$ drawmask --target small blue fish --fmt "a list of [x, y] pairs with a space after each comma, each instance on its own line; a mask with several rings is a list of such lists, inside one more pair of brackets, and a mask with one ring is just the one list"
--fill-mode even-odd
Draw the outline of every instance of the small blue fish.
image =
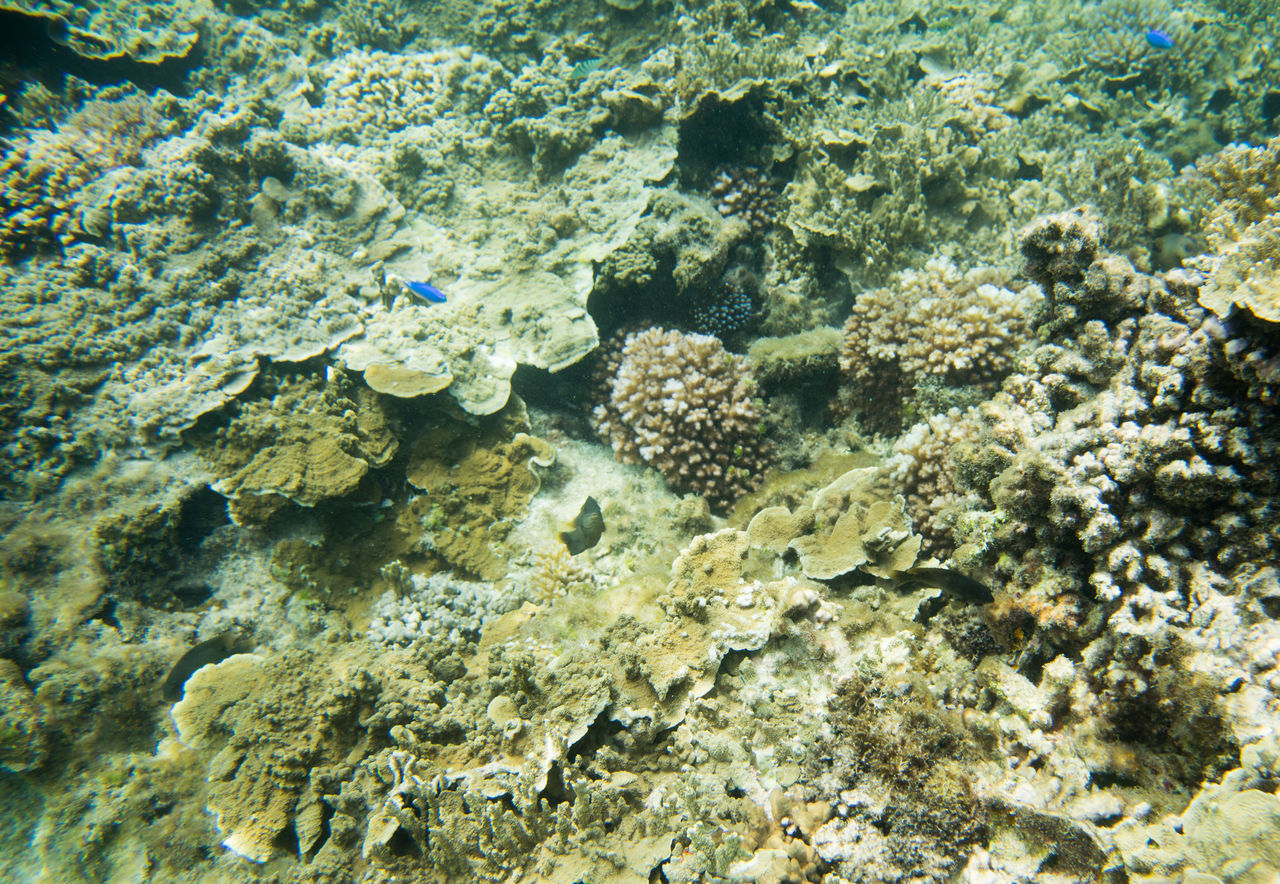
[[1164, 31], [1156, 28], [1150, 28], [1145, 33], [1145, 38], [1147, 43], [1152, 47], [1159, 50], [1168, 50], [1174, 48], [1175, 44], [1171, 36]]
[[443, 291], [429, 283], [401, 280], [405, 288], [413, 295], [420, 299], [429, 303], [444, 303], [447, 299]]

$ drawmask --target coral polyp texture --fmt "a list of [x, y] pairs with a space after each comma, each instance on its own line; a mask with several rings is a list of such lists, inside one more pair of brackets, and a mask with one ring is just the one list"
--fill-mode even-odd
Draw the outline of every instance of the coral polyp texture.
[[777, 182], [760, 169], [748, 167], [731, 167], [717, 170], [711, 185], [710, 194], [717, 211], [727, 217], [740, 217], [746, 220], [756, 235], [763, 235], [775, 224], [778, 210]]
[[920, 384], [927, 382], [949, 387], [966, 386], [993, 388], [1011, 368], [1018, 349], [1027, 341], [1030, 314], [1038, 299], [1033, 289], [1012, 290], [1012, 275], [996, 268], [974, 268], [962, 273], [951, 261], [934, 258], [920, 271], [904, 271], [892, 286], [858, 294], [844, 328], [844, 342], [839, 358], [842, 386], [836, 405], [838, 412], [858, 411], [873, 425], [897, 428], [902, 404]]
[[953, 533], [956, 521], [975, 502], [972, 493], [966, 490], [957, 469], [957, 457], [963, 457], [967, 448], [979, 444], [982, 428], [979, 410], [975, 406], [963, 412], [957, 407], [912, 426], [894, 442], [892, 455], [887, 464], [895, 489], [903, 493], [917, 531], [923, 536], [925, 551], [946, 558], [955, 547]]
[[608, 441], [619, 461], [652, 466], [665, 476], [674, 489], [702, 494], [716, 507], [725, 507], [758, 485], [773, 456], [772, 444], [766, 439], [762, 413], [755, 400], [758, 386], [744, 358], [727, 352], [719, 340], [711, 336], [654, 328], [628, 335], [618, 353], [616, 367], [606, 379], [606, 400], [593, 411], [595, 431]]
[[1259, 558], [1274, 555], [1276, 520], [1269, 501], [1277, 488], [1272, 462], [1279, 453], [1275, 408], [1249, 398], [1229, 367], [1228, 340], [1220, 322], [1196, 303], [1197, 288], [1177, 273], [1165, 279], [1140, 275], [1122, 259], [1104, 256], [1086, 271], [1095, 299], [1112, 298], [1111, 318], [1083, 320], [1061, 344], [1045, 344], [1026, 356], [992, 401], [983, 405], [982, 443], [957, 449], [960, 472], [996, 506], [988, 519], [971, 519], [962, 534], [969, 540], [968, 554], [990, 562], [1002, 554], [1018, 606], [1030, 613], [1045, 642], [1087, 642], [1092, 606], [1106, 604], [1113, 620], [1185, 619], [1186, 600], [1201, 585], [1225, 585]]
[[1208, 272], [1199, 296], [1202, 305], [1224, 318], [1236, 307], [1270, 323], [1280, 323], [1280, 136], [1259, 147], [1231, 146], [1199, 163], [1196, 168], [1208, 183], [1213, 206], [1205, 222], [1205, 231], [1213, 252], [1202, 261]]

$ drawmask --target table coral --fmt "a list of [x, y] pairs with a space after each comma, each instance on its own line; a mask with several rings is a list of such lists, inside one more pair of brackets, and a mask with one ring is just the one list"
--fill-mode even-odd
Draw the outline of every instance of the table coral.
[[618, 460], [655, 466], [676, 489], [703, 494], [715, 506], [723, 508], [758, 485], [763, 471], [773, 460], [772, 447], [763, 435], [763, 416], [755, 401], [756, 383], [743, 358], [728, 353], [716, 338], [654, 328], [627, 336], [614, 373], [608, 380], [608, 399], [594, 410], [595, 430], [610, 443]]

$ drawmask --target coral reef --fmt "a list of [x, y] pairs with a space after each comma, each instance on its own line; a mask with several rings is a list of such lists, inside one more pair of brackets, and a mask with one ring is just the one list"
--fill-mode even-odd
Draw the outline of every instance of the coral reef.
[[877, 289], [858, 295], [844, 329], [844, 341], [839, 360], [842, 385], [835, 408], [842, 414], [855, 410], [875, 427], [896, 429], [901, 420], [901, 406], [916, 387], [927, 380], [951, 387], [966, 385], [993, 388], [1011, 368], [1018, 349], [1028, 340], [1030, 313], [1036, 301], [1031, 291], [1014, 292], [1007, 287], [1012, 282], [1010, 274], [994, 268], [974, 268], [962, 274], [949, 260], [932, 259], [922, 271], [903, 271], [894, 287]]
[[734, 249], [749, 232], [744, 222], [723, 219], [707, 201], [664, 189], [655, 193], [630, 239], [608, 255], [601, 267], [592, 300], [594, 310], [607, 316], [613, 312], [615, 326], [641, 318], [656, 322], [675, 316], [684, 317], [696, 304], [696, 297], [715, 290], [728, 265]]
[[717, 170], [711, 185], [710, 194], [717, 210], [726, 217], [741, 216], [749, 225], [753, 233], [758, 236], [768, 232], [775, 222], [778, 212], [776, 182], [758, 168], [733, 167]]
[[853, 470], [818, 492], [812, 506], [803, 506], [792, 512], [783, 507], [767, 507], [754, 516], [747, 530], [752, 543], [779, 552], [786, 548], [798, 552], [802, 574], [812, 579], [829, 580], [857, 570], [886, 579], [914, 565], [921, 546], [921, 537], [914, 535], [901, 498], [892, 501], [876, 500], [868, 505], [857, 500], [865, 496], [866, 470]]
[[958, 467], [969, 487], [989, 496], [998, 509], [964, 527], [973, 557], [989, 562], [1005, 554], [1013, 595], [1049, 644], [1081, 642], [1098, 623], [1089, 613], [1095, 603], [1106, 605], [1113, 623], [1122, 614], [1140, 624], [1155, 614], [1181, 622], [1183, 600], [1198, 580], [1228, 578], [1238, 567], [1271, 549], [1272, 518], [1266, 502], [1274, 491], [1273, 477], [1261, 466], [1273, 456], [1275, 416], [1269, 407], [1245, 398], [1228, 369], [1222, 326], [1196, 303], [1197, 288], [1175, 274], [1168, 280], [1141, 276], [1119, 259], [1104, 257], [1089, 268], [1081, 285], [1110, 319], [1083, 319], [1063, 345], [1046, 344], [1027, 356], [984, 411], [983, 444], [959, 449]]
[[84, 187], [101, 175], [124, 165], [137, 166], [142, 162], [142, 150], [171, 131], [174, 123], [147, 96], [127, 93], [115, 99], [99, 98], [84, 105], [53, 130], [30, 130], [8, 150], [0, 168], [0, 255], [10, 261], [36, 248], [61, 248], [88, 236], [77, 220]]
[[986, 839], [986, 810], [963, 772], [981, 752], [976, 736], [956, 714], [939, 710], [915, 690], [899, 691], [855, 676], [842, 684], [831, 702], [831, 754], [820, 761], [815, 776], [828, 794], [841, 794], [836, 817], [812, 834], [818, 856], [858, 881], [911, 880], [941, 882], [950, 880], [972, 847]]
[[812, 246], [822, 245], [848, 255], [848, 268], [854, 276], [871, 281], [883, 280], [896, 262], [891, 257], [908, 249], [924, 250], [928, 243], [948, 236], [943, 230], [962, 236], [965, 229], [977, 229], [1008, 214], [1009, 192], [1005, 184], [1017, 163], [1006, 131], [977, 137], [966, 135], [962, 127], [926, 128], [913, 121], [922, 116], [942, 116], [937, 105], [944, 100], [932, 93], [883, 109], [873, 124], [861, 123], [855, 131], [834, 120], [810, 136], [805, 160], [784, 192], [788, 208], [782, 220], [799, 242]]
[[608, 380], [608, 399], [594, 410], [594, 427], [623, 462], [647, 464], [659, 470], [676, 489], [702, 494], [715, 507], [725, 507], [756, 486], [773, 457], [770, 443], [764, 438], [763, 416], [754, 401], [757, 386], [743, 358], [728, 354], [716, 338], [654, 328], [628, 335], [620, 351], [617, 366]]
[[689, 316], [690, 327], [695, 333], [709, 335], [725, 340], [738, 336], [752, 324], [756, 311], [752, 282], [745, 280], [732, 279], [722, 281], [710, 297], [705, 297], [691, 308]]
[[[1, 8], [0, 371], [0, 879], [27, 880], [714, 882], [1244, 882], [1274, 878], [1280, 733], [1276, 284], [1280, 18], [1245, 0], [1200, 9], [1161, 0], [1064, 4], [531, 0], [438, 4], [386, 0], [26, 1]], [[589, 496], [603, 512], [599, 542], [573, 555], [559, 534]], [[243, 652], [191, 673], [188, 663], [226, 635]]]
[[1060, 283], [1068, 292], [1083, 283], [1085, 272], [1101, 252], [1106, 238], [1106, 224], [1092, 207], [1082, 206], [1069, 211], [1039, 218], [1019, 233], [1019, 245], [1025, 260], [1022, 273], [1036, 282], [1051, 302], [1056, 302]]
[[416, 439], [407, 459], [405, 479], [419, 494], [412, 495], [397, 520], [413, 541], [414, 552], [426, 553], [463, 572], [486, 578], [498, 578], [506, 571], [509, 552], [500, 545], [540, 488], [541, 472], [555, 462], [555, 449], [546, 441], [527, 434], [527, 416], [522, 402], [513, 397], [506, 409], [484, 422], [481, 433], [458, 415], [446, 412], [436, 425], [426, 428]]
[[1225, 319], [1236, 305], [1258, 318], [1273, 323], [1280, 322], [1280, 219], [1280, 136], [1259, 147], [1229, 147], [1197, 164], [1197, 170], [1208, 183], [1213, 207], [1204, 223], [1208, 241], [1214, 252], [1203, 260], [1208, 273], [1198, 296], [1202, 305]]

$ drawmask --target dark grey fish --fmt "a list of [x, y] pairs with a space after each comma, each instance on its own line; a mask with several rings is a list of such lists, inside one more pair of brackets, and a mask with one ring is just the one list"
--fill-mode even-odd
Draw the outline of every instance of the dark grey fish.
[[195, 645], [182, 655], [170, 670], [162, 686], [162, 695], [166, 702], [172, 703], [182, 699], [185, 683], [195, 671], [206, 665], [219, 662], [236, 653], [248, 650], [244, 636], [236, 629], [229, 629], [219, 635]]
[[587, 497], [574, 520], [571, 529], [559, 533], [560, 538], [565, 544], [571, 555], [576, 555], [595, 546], [602, 535], [605, 527], [600, 506], [593, 497]]
[[898, 572], [894, 575], [901, 585], [916, 583], [939, 589], [961, 600], [978, 604], [987, 604], [994, 601], [994, 596], [984, 584], [959, 572], [944, 568], [928, 567], [917, 567], [904, 571]]

